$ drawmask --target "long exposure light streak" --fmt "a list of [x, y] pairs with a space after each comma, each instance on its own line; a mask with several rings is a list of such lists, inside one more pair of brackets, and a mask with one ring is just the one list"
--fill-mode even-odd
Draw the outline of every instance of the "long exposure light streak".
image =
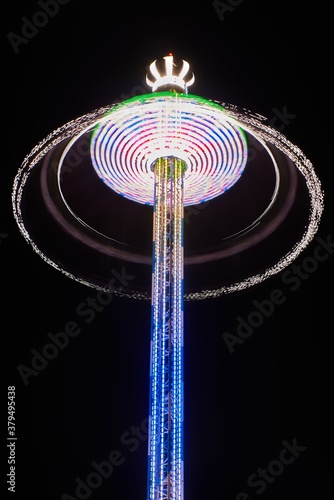
[[[173, 156], [184, 160], [188, 166], [184, 178], [184, 202], [185, 206], [207, 201], [218, 196], [228, 189], [240, 178], [247, 162], [247, 143], [242, 129], [222, 111], [221, 107], [205, 99], [190, 95], [181, 95], [176, 98], [173, 92], [158, 92], [126, 101], [114, 109], [100, 121], [93, 134], [91, 152], [93, 165], [101, 180], [117, 193], [136, 202], [153, 205], [153, 189], [154, 181], [151, 166], [158, 157]], [[175, 122], [180, 121], [180, 129], [175, 137]], [[164, 128], [161, 130], [161, 115], [164, 111]]]
[[185, 168], [185, 162], [173, 157], [159, 158], [154, 164], [155, 186], [154, 222], [153, 227], [152, 302], [151, 357], [150, 380], [149, 449], [148, 500], [165, 499], [183, 499], [183, 493], [183, 175]]
[[[263, 117], [235, 106], [188, 94], [188, 86], [194, 82], [194, 75], [188, 76], [190, 66], [185, 60], [179, 73], [175, 74], [173, 56], [164, 57], [164, 70], [159, 69], [155, 60], [149, 67], [151, 75], [146, 78], [154, 93], [135, 97], [119, 104], [104, 107], [69, 122], [47, 136], [25, 158], [14, 180], [12, 199], [14, 217], [23, 236], [46, 262], [72, 279], [101, 291], [139, 299], [151, 299], [150, 381], [147, 500], [183, 500], [184, 490], [183, 306], [185, 300], [202, 300], [241, 290], [259, 283], [280, 272], [294, 261], [310, 242], [318, 229], [324, 206], [323, 191], [312, 164], [300, 149], [279, 132], [266, 124]], [[72, 206], [73, 190], [63, 190], [62, 175], [66, 161], [80, 137], [89, 137], [90, 145], [89, 169], [94, 172], [94, 179], [125, 199], [144, 205], [153, 206], [153, 255], [147, 256], [129, 250], [105, 231], [84, 220]], [[184, 256], [184, 207], [216, 199], [253, 171], [249, 163], [248, 139], [260, 145], [273, 172], [268, 200], [243, 226], [228, 234], [229, 245], [212, 249], [204, 254]], [[298, 194], [306, 192], [308, 217], [293, 242], [266, 267], [261, 265], [248, 275], [222, 285], [185, 293], [184, 280], [184, 265], [221, 261], [224, 255], [237, 249], [241, 253], [275, 230], [290, 210], [298, 191], [294, 183], [287, 208], [282, 208], [281, 171], [287, 175], [296, 169], [303, 185]], [[129, 288], [116, 290], [96, 279], [94, 271], [87, 277], [71, 263], [67, 267], [50, 252], [45, 252], [44, 245], [35, 240], [35, 235], [26, 219], [25, 193], [36, 188], [36, 179], [50, 217], [56, 220], [57, 228], [91, 249], [114, 258], [152, 266], [151, 291], [145, 291]], [[272, 211], [271, 227], [258, 234], [253, 230]], [[251, 237], [239, 246], [238, 237], [249, 232]], [[33, 173], [39, 168], [40, 178]]]
[[[293, 163], [304, 179], [308, 190], [309, 200], [309, 213], [308, 220], [303, 233], [297, 240], [293, 248], [279, 258], [276, 263], [267, 267], [265, 271], [254, 274], [234, 283], [193, 292], [185, 293], [185, 300], [203, 300], [209, 298], [216, 298], [223, 295], [243, 290], [254, 285], [258, 284], [279, 273], [293, 262], [311, 242], [318, 229], [324, 207], [324, 196], [321, 184], [314, 170], [312, 163], [298, 147], [290, 141], [280, 132], [266, 124], [264, 118], [249, 111], [236, 109], [235, 105], [208, 101], [215, 105], [212, 109], [219, 109], [225, 120], [231, 120], [242, 129], [250, 132], [260, 141], [276, 147], [286, 155]], [[110, 288], [84, 278], [59, 264], [55, 259], [46, 254], [31, 235], [24, 216], [23, 196], [29, 180], [34, 170], [50, 152], [67, 140], [74, 141], [87, 131], [92, 131], [109, 120], [113, 120], [113, 112], [120, 106], [116, 104], [109, 106], [104, 106], [71, 121], [56, 129], [36, 145], [25, 157], [14, 179], [12, 194], [13, 213], [20, 232], [33, 249], [45, 262], [72, 279], [97, 290], [109, 292]], [[115, 291], [120, 295], [147, 300], [152, 295], [148, 292], [141, 292], [128, 290]], [[189, 190], [186, 181], [187, 175], [191, 193], [191, 172], [197, 173], [196, 164], [187, 168], [184, 182], [186, 194]], [[142, 168], [141, 173], [151, 179], [151, 192], [153, 192], [154, 180], [153, 174], [148, 164], [147, 168]], [[141, 103], [142, 97], [129, 99], [131, 105], [136, 102]], [[57, 171], [61, 173], [62, 163], [58, 162]], [[197, 113], [196, 103], [192, 112]], [[160, 106], [166, 106], [163, 99]], [[198, 197], [205, 198], [201, 192]], [[150, 200], [153, 206], [153, 199], [152, 194]], [[149, 95], [151, 100], [156, 96]], [[128, 100], [122, 104], [127, 105]], [[157, 154], [157, 158], [162, 154]], [[180, 157], [180, 153], [175, 156]]]

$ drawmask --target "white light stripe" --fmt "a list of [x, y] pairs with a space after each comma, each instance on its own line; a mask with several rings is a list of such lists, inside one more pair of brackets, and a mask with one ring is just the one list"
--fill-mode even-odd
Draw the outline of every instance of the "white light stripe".
[[[246, 110], [238, 110], [236, 106], [230, 104], [210, 101], [225, 110], [226, 120], [231, 124], [239, 127], [255, 137], [258, 142], [267, 143], [274, 146], [291, 160], [304, 179], [309, 193], [309, 219], [304, 231], [291, 250], [279, 258], [276, 263], [269, 267], [263, 272], [247, 277], [239, 282], [213, 289], [205, 289], [190, 293], [185, 293], [184, 300], [202, 300], [239, 291], [260, 283], [279, 273], [293, 262], [310, 243], [318, 230], [324, 207], [324, 195], [321, 184], [315, 172], [311, 162], [297, 146], [293, 144], [281, 133], [264, 122], [265, 118]], [[37, 254], [47, 263], [65, 275], [78, 282], [104, 292], [110, 292], [108, 285], [100, 285], [89, 279], [74, 273], [67, 269], [44, 253], [30, 233], [25, 220], [23, 202], [23, 197], [31, 173], [50, 151], [54, 149], [63, 141], [70, 140], [58, 164], [58, 175], [61, 176], [61, 166], [71, 146], [84, 134], [92, 131], [94, 127], [99, 126], [109, 120], [110, 114], [115, 112], [123, 105], [112, 105], [102, 107], [68, 122], [51, 132], [34, 147], [25, 157], [14, 179], [12, 194], [12, 205], [14, 217], [21, 233]], [[117, 294], [144, 300], [149, 298], [150, 294], [146, 292], [139, 292], [130, 288]], [[182, 108], [189, 109], [189, 104], [200, 101], [199, 97], [187, 96], [189, 103], [182, 103]], [[186, 175], [193, 171], [193, 165], [187, 163]], [[188, 151], [184, 147], [184, 153], [188, 155]]]
[[[91, 149], [92, 162], [99, 176], [115, 191], [136, 202], [148, 204], [153, 204], [153, 176], [150, 167], [158, 157], [173, 156], [183, 159], [188, 167], [184, 177], [185, 194], [184, 205], [191, 205], [218, 196], [238, 180], [247, 162], [247, 148], [244, 136], [239, 127], [230, 124], [226, 113], [221, 109], [185, 96], [178, 97], [181, 110], [178, 114], [173, 102], [174, 96], [166, 95], [162, 97], [149, 95], [147, 100], [126, 104], [108, 115], [108, 119], [101, 120], [100, 126], [94, 131]], [[131, 161], [134, 156], [137, 162]], [[136, 189], [140, 184], [141, 190]]]

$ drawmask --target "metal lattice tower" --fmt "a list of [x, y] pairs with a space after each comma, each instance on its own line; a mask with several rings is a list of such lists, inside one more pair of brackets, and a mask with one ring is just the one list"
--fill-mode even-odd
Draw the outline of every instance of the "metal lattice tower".
[[165, 157], [157, 160], [154, 165], [155, 182], [153, 241], [152, 313], [150, 389], [149, 451], [148, 500], [181, 500], [183, 496], [183, 294], [183, 174], [186, 162], [174, 157]]
[[[185, 161], [174, 156], [166, 156], [157, 159], [152, 166], [154, 173], [154, 195], [152, 281], [151, 350], [150, 357], [150, 395], [148, 461], [148, 483], [147, 500], [182, 500], [184, 488], [183, 468], [183, 415], [184, 411], [183, 384], [183, 309], [184, 295], [183, 276], [184, 262], [183, 229], [184, 222], [183, 177], [186, 166]], [[180, 115], [178, 107], [178, 92], [186, 92], [194, 77], [186, 83], [183, 79], [189, 69], [189, 64], [184, 61], [182, 69], [178, 76], [173, 74], [173, 56], [165, 56], [165, 74], [162, 78], [156, 67], [155, 60], [149, 68], [156, 79], [154, 83], [147, 79], [154, 91], [162, 88], [175, 91], [175, 98], [169, 109], [173, 109], [173, 114], [176, 118], [172, 124], [174, 140], [178, 141], [180, 122]], [[170, 124], [170, 118], [161, 112], [159, 123], [162, 141]]]

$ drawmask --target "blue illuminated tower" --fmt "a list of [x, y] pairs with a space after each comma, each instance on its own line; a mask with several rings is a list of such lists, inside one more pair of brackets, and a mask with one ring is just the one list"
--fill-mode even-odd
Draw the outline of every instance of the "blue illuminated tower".
[[152, 284], [152, 318], [150, 366], [150, 397], [149, 442], [148, 500], [159, 499], [183, 499], [183, 287], [183, 179], [184, 161], [173, 157], [165, 157], [157, 160], [154, 165], [155, 179]]
[[[154, 206], [152, 266], [152, 301], [150, 367], [150, 388], [148, 468], [148, 485], [147, 500], [183, 500], [183, 412], [184, 408], [183, 385], [183, 299], [184, 294], [183, 277], [184, 260], [183, 231], [184, 220], [183, 213], [183, 176], [187, 165], [182, 159], [172, 156], [165, 156], [157, 159], [152, 166], [154, 173]], [[173, 56], [165, 56], [166, 75], [161, 79], [154, 62], [150, 69], [157, 78], [155, 83], [148, 81], [155, 90], [162, 86], [167, 90], [178, 92], [186, 92], [186, 85], [182, 78], [188, 71], [188, 65], [184, 61], [183, 70], [177, 78], [173, 73]], [[177, 119], [175, 125], [175, 137], [179, 136]], [[165, 124], [162, 119], [161, 127], [168, 126], [168, 119]]]

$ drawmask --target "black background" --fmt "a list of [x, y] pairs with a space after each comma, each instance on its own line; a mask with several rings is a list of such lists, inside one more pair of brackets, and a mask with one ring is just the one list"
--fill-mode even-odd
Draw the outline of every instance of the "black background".
[[[316, 260], [318, 241], [333, 238], [333, 174], [331, 109], [332, 105], [330, 5], [300, 2], [225, 1], [229, 9], [219, 14], [211, 2], [120, 3], [116, 8], [111, 2], [70, 0], [30, 38], [14, 47], [7, 35], [11, 32], [21, 36], [25, 17], [31, 21], [42, 8], [36, 0], [3, 4], [3, 17], [2, 100], [5, 110], [2, 135], [0, 257], [2, 288], [2, 412], [6, 419], [7, 386], [16, 386], [16, 494], [7, 491], [5, 475], [9, 472], [6, 423], [2, 431], [2, 485], [9, 498], [44, 500], [81, 498], [76, 491], [77, 477], [86, 483], [95, 463], [107, 460], [112, 450], [119, 450], [125, 460], [85, 498], [109, 500], [146, 499], [147, 440], [143, 431], [139, 438], [126, 441], [133, 429], [144, 425], [147, 417], [150, 313], [149, 304], [116, 298], [88, 323], [76, 310], [81, 303], [96, 298], [96, 292], [61, 275], [38, 256], [21, 236], [12, 215], [11, 194], [13, 179], [25, 155], [51, 131], [70, 120], [99, 107], [125, 98], [143, 86], [148, 64], [172, 51], [176, 59], [188, 60], [197, 78], [190, 92], [241, 106], [266, 116], [270, 120], [285, 109], [289, 114], [281, 131], [306, 154], [314, 166], [325, 190], [325, 210], [316, 238], [295, 262], [304, 270], [294, 288], [279, 275], [249, 290], [214, 301], [185, 304], [185, 421], [185, 500], [220, 499], [306, 500], [329, 499], [333, 493], [332, 466], [333, 444], [331, 401], [332, 397], [333, 273], [333, 249], [322, 251], [323, 261]], [[246, 320], [255, 307], [253, 301], [267, 300], [276, 288], [287, 298], [231, 354], [223, 337], [224, 332], [236, 333], [238, 317]], [[40, 352], [49, 342], [48, 333], [62, 332], [70, 320], [77, 323], [81, 332], [25, 384], [17, 369], [20, 364], [31, 368], [32, 348]], [[278, 458], [285, 442], [295, 442], [304, 450], [263, 490], [247, 483], [249, 476]]]

